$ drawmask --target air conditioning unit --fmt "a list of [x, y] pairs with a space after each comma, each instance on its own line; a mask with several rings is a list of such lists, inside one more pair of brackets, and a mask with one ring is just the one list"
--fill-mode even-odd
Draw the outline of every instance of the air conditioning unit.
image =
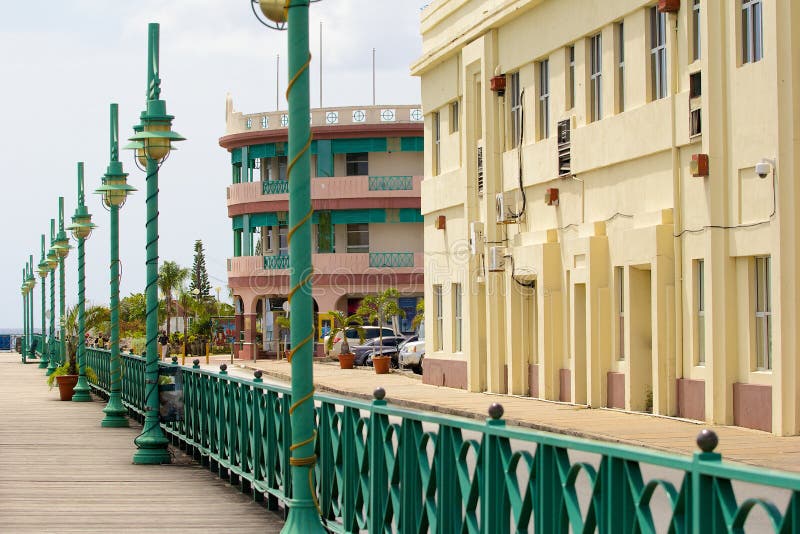
[[482, 141], [478, 141], [476, 149], [476, 182], [478, 194], [482, 196], [484, 189], [484, 169], [483, 150], [483, 146]]
[[493, 246], [489, 248], [488, 261], [488, 271], [493, 272], [500, 272], [504, 271], [504, 261], [505, 248], [500, 246]]
[[484, 226], [482, 222], [476, 221], [470, 222], [470, 230], [469, 239], [470, 251], [472, 255], [476, 255], [482, 253], [483, 249], [484, 231]]
[[517, 210], [517, 198], [516, 191], [496, 193], [496, 222], [499, 224], [508, 224], [517, 222], [518, 215]]

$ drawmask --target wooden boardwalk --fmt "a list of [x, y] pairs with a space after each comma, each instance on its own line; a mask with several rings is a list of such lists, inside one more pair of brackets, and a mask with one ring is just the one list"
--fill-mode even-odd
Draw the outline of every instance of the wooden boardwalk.
[[181, 451], [176, 451], [174, 464], [162, 466], [133, 465], [131, 461], [135, 450], [133, 440], [142, 428], [133, 422], [131, 428], [101, 428], [103, 401], [88, 403], [60, 402], [57, 390], [48, 391], [43, 371], [35, 364], [21, 365], [18, 354], [0, 353], [0, 532], [14, 533], [49, 532], [167, 532], [218, 533], [279, 532], [283, 524], [280, 518], [205, 469], [194, 464]]

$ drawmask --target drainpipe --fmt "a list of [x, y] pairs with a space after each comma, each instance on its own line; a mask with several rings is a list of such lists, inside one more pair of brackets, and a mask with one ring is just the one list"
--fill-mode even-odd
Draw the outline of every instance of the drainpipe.
[[[682, 226], [680, 152], [677, 143], [676, 120], [676, 96], [679, 88], [678, 77], [678, 62], [677, 47], [674, 43], [670, 48], [670, 59], [671, 81], [670, 86], [672, 102], [671, 124], [672, 130], [672, 143], [673, 193], [673, 235], [680, 233]], [[674, 341], [675, 373], [675, 384], [679, 376], [683, 376], [683, 324], [682, 320], [683, 312], [682, 306], [683, 268], [683, 236], [673, 237], [674, 255], [674, 326], [675, 330]], [[670, 14], [669, 18], [675, 29], [675, 44], [677, 41], [678, 28], [677, 19], [677, 14]], [[673, 403], [671, 402], [675, 394], [674, 388], [670, 387], [666, 393], [668, 410]], [[677, 404], [674, 408], [677, 415]]]

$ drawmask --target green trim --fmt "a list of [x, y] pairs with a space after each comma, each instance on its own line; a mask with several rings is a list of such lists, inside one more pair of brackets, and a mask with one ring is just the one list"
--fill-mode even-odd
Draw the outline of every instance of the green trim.
[[273, 180], [262, 182], [262, 194], [266, 195], [283, 194], [288, 194], [289, 188], [289, 184], [288, 180]]
[[409, 267], [414, 267], [414, 253], [408, 252], [371, 252], [369, 255], [369, 267], [374, 268], [386, 268]]
[[[311, 155], [341, 154], [353, 152], [388, 152], [388, 139], [394, 136], [386, 137], [377, 137], [346, 139], [327, 139], [313, 140], [310, 149]], [[250, 145], [247, 145], [250, 159], [267, 158], [279, 155], [286, 155], [286, 142], [275, 142]], [[400, 151], [409, 152], [422, 152], [424, 145], [424, 137], [400, 137]], [[242, 146], [231, 150], [231, 163], [235, 165], [242, 162]], [[278, 148], [282, 143], [284, 151]]]
[[[336, 210], [331, 211], [331, 224], [386, 223], [424, 223], [424, 218], [418, 209], [412, 208], [403, 208], [391, 211], [397, 214], [397, 218], [387, 218], [387, 210], [382, 208], [374, 208], [370, 209]], [[277, 212], [266, 212], [262, 213], [248, 214], [250, 221], [250, 230], [254, 231], [258, 228], [266, 226], [279, 226]], [[232, 224], [232, 230], [244, 230], [244, 215], [239, 215], [231, 218]], [[313, 212], [311, 223], [319, 224], [319, 212]]]
[[334, 177], [334, 160], [331, 140], [317, 140], [315, 145], [317, 157], [317, 176], [322, 177]]
[[368, 176], [369, 184], [368, 186], [370, 191], [384, 191], [407, 190], [413, 190], [413, 181], [411, 176]]
[[289, 255], [272, 255], [270, 256], [264, 256], [264, 269], [266, 270], [289, 269]]

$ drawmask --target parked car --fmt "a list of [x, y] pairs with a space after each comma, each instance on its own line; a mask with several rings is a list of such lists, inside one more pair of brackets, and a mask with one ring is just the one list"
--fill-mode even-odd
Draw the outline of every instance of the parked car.
[[421, 340], [418, 336], [414, 336], [399, 348], [398, 359], [400, 368], [409, 368], [417, 374], [422, 374], [422, 363], [425, 353], [425, 343], [424, 336]]
[[379, 352], [388, 355], [394, 355], [393, 361], [397, 361], [398, 346], [406, 341], [406, 337], [393, 335], [389, 336], [383, 336], [381, 349], [381, 338], [375, 338], [367, 341], [363, 344], [351, 347], [355, 357], [354, 363], [357, 365], [366, 365], [368, 357]]
[[[382, 329], [384, 338], [397, 335], [395, 331], [388, 327], [364, 326], [365, 342], [379, 337]], [[323, 346], [327, 346], [327, 340], [330, 335], [334, 336], [333, 344], [331, 349], [327, 354], [333, 357], [337, 357], [341, 351], [342, 335], [341, 329], [323, 338]], [[347, 333], [348, 341], [352, 351], [360, 342], [359, 336], [354, 329], [350, 329]]]

